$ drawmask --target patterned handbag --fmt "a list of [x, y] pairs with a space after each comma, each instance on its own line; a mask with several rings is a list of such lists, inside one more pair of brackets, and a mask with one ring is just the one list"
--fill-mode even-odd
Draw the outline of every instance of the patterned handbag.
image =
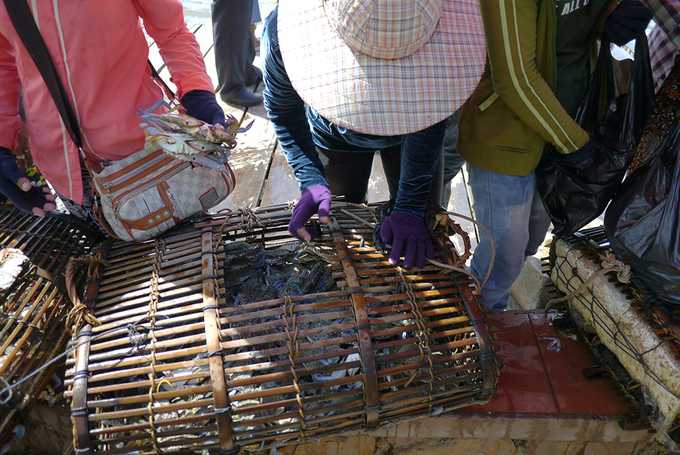
[[[225, 199], [234, 189], [235, 177], [226, 160], [208, 160], [209, 166], [203, 166], [196, 156], [208, 152], [224, 152], [221, 140], [227, 143], [227, 148], [234, 147], [234, 128], [211, 127], [193, 119], [186, 126], [190, 135], [182, 144], [187, 146], [184, 151], [193, 150], [196, 154], [189, 156], [165, 152], [178, 151], [173, 141], [149, 140], [148, 134], [145, 148], [122, 160], [108, 163], [101, 169], [96, 169], [85, 155], [80, 127], [48, 50], [25, 0], [4, 0], [10, 18], [43, 79], [62, 118], [64, 125], [80, 151], [83, 165], [88, 169], [96, 193], [93, 208], [99, 224], [112, 235], [126, 241], [143, 241], [159, 235], [189, 217], [213, 207]], [[162, 130], [155, 139], [165, 136]], [[170, 131], [169, 135], [182, 133]]]
[[[194, 158], [198, 156], [204, 157], [207, 150], [224, 148], [224, 144], [235, 145], [231, 131], [207, 125], [190, 117], [167, 114], [172, 117], [186, 119], [196, 125], [201, 124], [199, 132], [164, 131], [154, 130], [157, 134], [147, 134], [146, 148], [122, 160], [111, 162], [98, 172], [91, 171], [92, 181], [96, 190], [95, 213], [100, 223], [119, 239], [140, 241], [155, 237], [175, 226], [185, 219], [216, 206], [232, 192], [236, 184], [234, 173], [226, 162], [216, 162], [209, 166], [197, 164]], [[182, 150], [178, 150], [177, 144], [185, 145]], [[205, 132], [212, 138], [212, 142], [207, 140]], [[196, 153], [186, 154], [187, 149]]]

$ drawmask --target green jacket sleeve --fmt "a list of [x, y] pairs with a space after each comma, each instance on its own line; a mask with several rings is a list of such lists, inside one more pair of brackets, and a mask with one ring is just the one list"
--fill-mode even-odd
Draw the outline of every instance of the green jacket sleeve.
[[585, 145], [589, 139], [588, 133], [581, 128], [564, 109], [547, 83], [538, 71], [536, 62], [538, 6], [536, 0], [481, 0], [480, 4], [486, 32], [488, 54], [494, 91], [520, 119], [524, 123], [557, 149], [560, 153], [571, 153]]

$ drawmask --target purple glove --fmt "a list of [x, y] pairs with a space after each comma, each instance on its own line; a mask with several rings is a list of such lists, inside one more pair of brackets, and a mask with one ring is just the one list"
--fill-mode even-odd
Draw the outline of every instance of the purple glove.
[[13, 204], [16, 207], [26, 212], [32, 213], [37, 216], [43, 216], [48, 212], [56, 210], [54, 199], [48, 188], [38, 188], [34, 187], [24, 173], [18, 168], [15, 156], [10, 151], [5, 148], [0, 147], [0, 193], [4, 194]]
[[304, 241], [309, 241], [313, 238], [304, 226], [307, 221], [315, 214], [318, 213], [320, 222], [326, 224], [330, 223], [329, 215], [331, 206], [331, 193], [329, 187], [319, 184], [309, 186], [303, 190], [301, 197], [295, 206], [293, 212], [289, 225], [289, 232], [294, 236]]
[[188, 115], [211, 125], [220, 124], [224, 125], [226, 120], [224, 112], [217, 102], [215, 95], [211, 92], [203, 90], [194, 90], [185, 94], [181, 99], [181, 103]]
[[390, 264], [397, 264], [403, 254], [405, 257], [405, 267], [409, 268], [415, 266], [420, 268], [425, 266], [426, 259], [432, 257], [434, 254], [433, 244], [427, 227], [423, 219], [414, 215], [404, 213], [394, 212], [385, 218], [380, 229], [380, 235], [384, 243], [391, 247], [391, 253], [389, 259]]

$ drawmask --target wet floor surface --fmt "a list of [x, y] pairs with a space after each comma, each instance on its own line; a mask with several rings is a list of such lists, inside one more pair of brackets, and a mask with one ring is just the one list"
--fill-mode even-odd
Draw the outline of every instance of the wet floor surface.
[[493, 334], [496, 355], [503, 366], [495, 396], [486, 406], [464, 409], [463, 413], [491, 413], [503, 415], [544, 415], [548, 417], [563, 417], [590, 416], [609, 418], [624, 416], [630, 413], [630, 407], [613, 380], [606, 378], [587, 379], [583, 371], [593, 367], [593, 357], [585, 344], [557, 331], [552, 323], [553, 315], [542, 312], [499, 312], [488, 315], [487, 321], [489, 332]]

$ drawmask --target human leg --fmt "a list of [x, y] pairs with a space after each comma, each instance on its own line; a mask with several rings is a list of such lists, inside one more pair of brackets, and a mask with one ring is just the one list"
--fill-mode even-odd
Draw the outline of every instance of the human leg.
[[[535, 181], [533, 173], [527, 176], [509, 176], [485, 170], [469, 165], [470, 184], [474, 200], [474, 210], [477, 221], [489, 228], [496, 247], [496, 256], [490, 276], [482, 291], [480, 302], [487, 309], [503, 309], [507, 307], [510, 289], [520, 272], [524, 262], [529, 240], [529, 223], [535, 191]], [[480, 243], [473, 256], [471, 267], [473, 272], [480, 280], [484, 279], [491, 261], [491, 240], [487, 231], [483, 228], [480, 232]]]
[[544, 206], [539, 193], [535, 191], [531, 209], [529, 225], [529, 239], [525, 255], [526, 257], [535, 255], [543, 243], [550, 228], [551, 220]]
[[255, 34], [256, 24], [262, 21], [259, 5], [259, 0], [252, 0], [251, 23], [249, 39], [250, 37], [250, 55], [247, 67], [245, 85], [248, 86], [255, 86], [262, 81], [262, 73], [260, 69], [253, 65], [253, 62], [256, 56], [257, 47], [259, 46], [259, 40]]
[[380, 152], [382, 165], [386, 178], [390, 195], [390, 201], [395, 201], [399, 186], [401, 163], [401, 144], [385, 149]]
[[446, 129], [443, 144], [444, 178], [442, 192], [441, 205], [445, 208], [447, 207], [451, 196], [451, 182], [460, 171], [465, 163], [465, 160], [457, 150], [459, 113], [457, 110], [447, 121]]
[[254, 57], [254, 47], [251, 29], [252, 0], [212, 0], [212, 16], [216, 66], [218, 79], [218, 91], [225, 102], [236, 105], [247, 106], [253, 106], [261, 103], [262, 98], [246, 89], [246, 82], [248, 75], [248, 69]]
[[318, 149], [321, 162], [324, 166], [324, 172], [330, 187], [332, 194], [336, 196], [345, 196], [345, 201], [357, 203], [364, 203], [366, 200], [367, 189], [372, 167], [374, 152], [358, 152]]

